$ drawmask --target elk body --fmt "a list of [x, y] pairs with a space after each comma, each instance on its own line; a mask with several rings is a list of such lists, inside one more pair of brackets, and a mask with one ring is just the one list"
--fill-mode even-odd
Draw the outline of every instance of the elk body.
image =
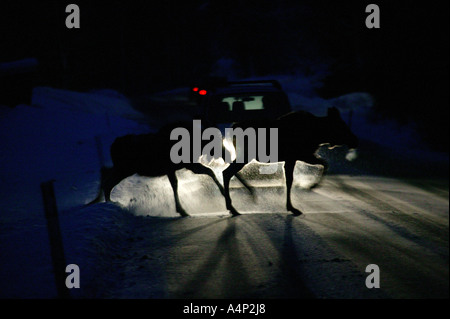
[[99, 194], [93, 202], [98, 202], [101, 198], [102, 192], [106, 201], [110, 201], [110, 196], [112, 189], [124, 179], [135, 174], [142, 176], [155, 177], [167, 175], [173, 189], [176, 209], [181, 216], [188, 216], [188, 214], [181, 205], [178, 195], [178, 182], [175, 171], [185, 168], [197, 174], [205, 174], [210, 176], [224, 195], [222, 186], [211, 169], [197, 162], [191, 163], [180, 163], [176, 164], [171, 161], [170, 155], [170, 151], [175, 142], [170, 140], [170, 134], [172, 130], [178, 127], [184, 127], [191, 129], [186, 123], [177, 123], [166, 126], [156, 133], [143, 134], [139, 135], [127, 135], [116, 139], [111, 146], [110, 150], [113, 167], [102, 167], [101, 172], [101, 182]]

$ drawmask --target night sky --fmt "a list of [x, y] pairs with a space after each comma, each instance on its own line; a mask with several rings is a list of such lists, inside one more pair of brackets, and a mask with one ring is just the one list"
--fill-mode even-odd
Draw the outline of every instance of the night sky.
[[[329, 73], [319, 94], [325, 99], [356, 91], [365, 91], [373, 95], [380, 114], [402, 120], [415, 119], [425, 138], [436, 148], [448, 151], [449, 21], [449, 1], [436, 1], [419, 4], [408, 1], [162, 1], [5, 1], [1, 3], [0, 63], [33, 57], [39, 60], [39, 70], [31, 79], [32, 86], [43, 85], [81, 91], [97, 88], [112, 88], [129, 95], [149, 93], [188, 84], [210, 74], [215, 62], [222, 57], [234, 60], [240, 77], [265, 76], [272, 74], [309, 74], [324, 64], [329, 66]], [[365, 8], [370, 3], [377, 3], [381, 12], [381, 29], [367, 29]], [[74, 2], [80, 7], [81, 29], [67, 29], [65, 7]], [[3, 88], [9, 82], [2, 78]]]

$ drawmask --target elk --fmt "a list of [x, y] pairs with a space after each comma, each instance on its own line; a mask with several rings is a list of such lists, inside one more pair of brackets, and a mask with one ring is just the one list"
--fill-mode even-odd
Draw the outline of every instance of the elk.
[[[171, 159], [170, 152], [173, 146], [176, 142], [171, 139], [171, 133], [177, 128], [184, 128], [190, 131], [193, 130], [192, 123], [178, 122], [164, 126], [161, 130], [156, 133], [143, 134], [137, 135], [128, 135], [116, 138], [110, 148], [110, 151], [113, 167], [102, 166], [101, 171], [101, 178], [100, 187], [97, 197], [87, 205], [92, 204], [100, 201], [103, 193], [105, 201], [111, 201], [110, 196], [112, 189], [124, 179], [135, 174], [148, 177], [155, 177], [167, 175], [174, 193], [176, 211], [183, 217], [188, 215], [180, 203], [178, 192], [178, 182], [175, 171], [185, 168], [197, 174], [205, 174], [211, 177], [218, 187], [223, 196], [224, 194], [223, 188], [212, 169], [196, 161], [186, 163], [182, 162], [178, 163], [174, 163]], [[238, 175], [237, 177], [251, 193], [251, 190], [246, 182]]]
[[[358, 139], [342, 119], [339, 110], [334, 107], [328, 109], [327, 116], [322, 117], [318, 117], [308, 112], [303, 111], [291, 112], [275, 120], [253, 120], [235, 123], [232, 128], [240, 127], [244, 130], [248, 128], [278, 128], [278, 162], [285, 162], [284, 167], [286, 187], [286, 209], [296, 215], [302, 215], [301, 211], [293, 207], [291, 200], [291, 190], [293, 182], [295, 165], [297, 160], [305, 162], [312, 165], [323, 165], [325, 174], [328, 167], [327, 162], [317, 154], [318, 148], [323, 145], [327, 145], [331, 148], [338, 146], [346, 145], [351, 149], [355, 149], [358, 145]], [[252, 156], [244, 156], [245, 160], [241, 162], [234, 161], [222, 172], [223, 176], [223, 183], [225, 200], [227, 209], [234, 215], [239, 215], [239, 213], [233, 206], [229, 191], [230, 179], [234, 176], [248, 163], [253, 160], [258, 161], [258, 152]], [[248, 154], [246, 145], [241, 149]]]

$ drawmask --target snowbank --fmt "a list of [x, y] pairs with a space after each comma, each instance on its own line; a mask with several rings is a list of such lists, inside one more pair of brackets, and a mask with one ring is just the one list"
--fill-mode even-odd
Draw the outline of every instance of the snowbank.
[[145, 120], [143, 114], [133, 109], [128, 99], [118, 92], [111, 90], [96, 90], [85, 93], [46, 87], [37, 87], [33, 89], [32, 101], [31, 105], [42, 107], [49, 110], [58, 110], [62, 109], [74, 112], [84, 112], [106, 116], [119, 117], [135, 120]]
[[[40, 183], [50, 180], [54, 180], [57, 205], [64, 222], [63, 233], [77, 232], [84, 240], [66, 240], [67, 246], [80, 245], [85, 247], [74, 249], [78, 254], [93, 243], [88, 239], [103, 228], [111, 215], [85, 214], [81, 216], [74, 214], [64, 215], [66, 211], [83, 205], [95, 197], [98, 186], [100, 165], [110, 163], [109, 146], [116, 137], [132, 133], [142, 133], [150, 131], [149, 127], [131, 119], [139, 118], [140, 114], [132, 109], [126, 99], [119, 95], [100, 93], [82, 93], [46, 88], [36, 88], [33, 93], [33, 105], [19, 105], [13, 109], [2, 109], [0, 120], [0, 248], [0, 297], [15, 298], [53, 298], [55, 293], [47, 233], [40, 188]], [[89, 254], [84, 256], [89, 260]]]
[[26, 58], [24, 59], [15, 61], [5, 62], [0, 63], [0, 76], [2, 76], [20, 74], [36, 71], [37, 67], [38, 67], [39, 63], [36, 58]]

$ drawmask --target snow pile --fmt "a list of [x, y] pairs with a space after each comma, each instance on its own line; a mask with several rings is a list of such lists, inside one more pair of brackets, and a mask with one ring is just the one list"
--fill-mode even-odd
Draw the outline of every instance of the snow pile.
[[0, 76], [6, 75], [21, 74], [35, 71], [37, 68], [39, 64], [37, 59], [35, 58], [26, 58], [24, 59], [15, 61], [5, 62], [0, 63]]
[[58, 110], [63, 109], [74, 112], [85, 112], [93, 114], [103, 115], [107, 117], [119, 117], [141, 121], [145, 120], [143, 114], [133, 109], [128, 99], [118, 92], [111, 90], [95, 90], [85, 93], [46, 87], [37, 87], [33, 89], [32, 100], [32, 105], [42, 107], [51, 110]]
[[[61, 217], [63, 235], [74, 231], [78, 236], [78, 240], [68, 239], [65, 243], [68, 247], [76, 245], [75, 253], [85, 256], [80, 262], [94, 263], [90, 256], [99, 255], [92, 252], [93, 237], [101, 233], [107, 235], [112, 216], [104, 209], [80, 216], [71, 209], [80, 207], [95, 197], [98, 188], [100, 164], [110, 164], [109, 146], [116, 137], [132, 133], [144, 133], [149, 131], [148, 127], [128, 118], [134, 112], [122, 97], [109, 94], [81, 93], [45, 88], [36, 88], [32, 100], [39, 105], [19, 105], [13, 109], [3, 110], [0, 114], [0, 211], [0, 297], [29, 298], [48, 298], [55, 297], [55, 293], [46, 223], [43, 210], [40, 183], [53, 179], [57, 204]], [[112, 105], [119, 105], [116, 109], [104, 113]], [[92, 254], [83, 253], [87, 248]]]
[[397, 121], [389, 119], [383, 119], [378, 116], [373, 108], [375, 103], [373, 96], [366, 92], [352, 92], [338, 97], [327, 99], [321, 97], [315, 92], [323, 85], [322, 81], [328, 73], [325, 65], [319, 65], [315, 71], [310, 75], [299, 74], [291, 75], [273, 75], [269, 76], [248, 78], [243, 80], [277, 80], [281, 85], [288, 96], [291, 106], [294, 111], [301, 110], [309, 112], [317, 116], [326, 116], [328, 108], [332, 107], [336, 107], [340, 110], [342, 118], [351, 128], [354, 133], [362, 140], [367, 140], [386, 147], [394, 148], [406, 153], [422, 153], [427, 147], [422, 143], [414, 123], [399, 124]]
[[9, 190], [20, 193], [29, 186], [46, 180], [55, 179], [57, 183], [62, 183], [74, 190], [84, 187], [83, 182], [86, 174], [97, 175], [102, 160], [106, 164], [110, 164], [109, 147], [116, 137], [131, 133], [140, 133], [147, 132], [148, 128], [133, 121], [119, 117], [93, 113], [77, 112], [72, 109], [58, 108], [40, 108], [23, 105], [19, 105], [0, 119], [0, 137], [2, 145], [2, 151], [0, 158], [2, 184], [6, 190], [16, 183], [18, 188]]
[[176, 213], [175, 206], [174, 197], [172, 189], [168, 179], [166, 176], [150, 178], [133, 175], [123, 181], [113, 189], [111, 196], [111, 200], [118, 203], [136, 215], [144, 216], [165, 217], [179, 217], [179, 213]]

